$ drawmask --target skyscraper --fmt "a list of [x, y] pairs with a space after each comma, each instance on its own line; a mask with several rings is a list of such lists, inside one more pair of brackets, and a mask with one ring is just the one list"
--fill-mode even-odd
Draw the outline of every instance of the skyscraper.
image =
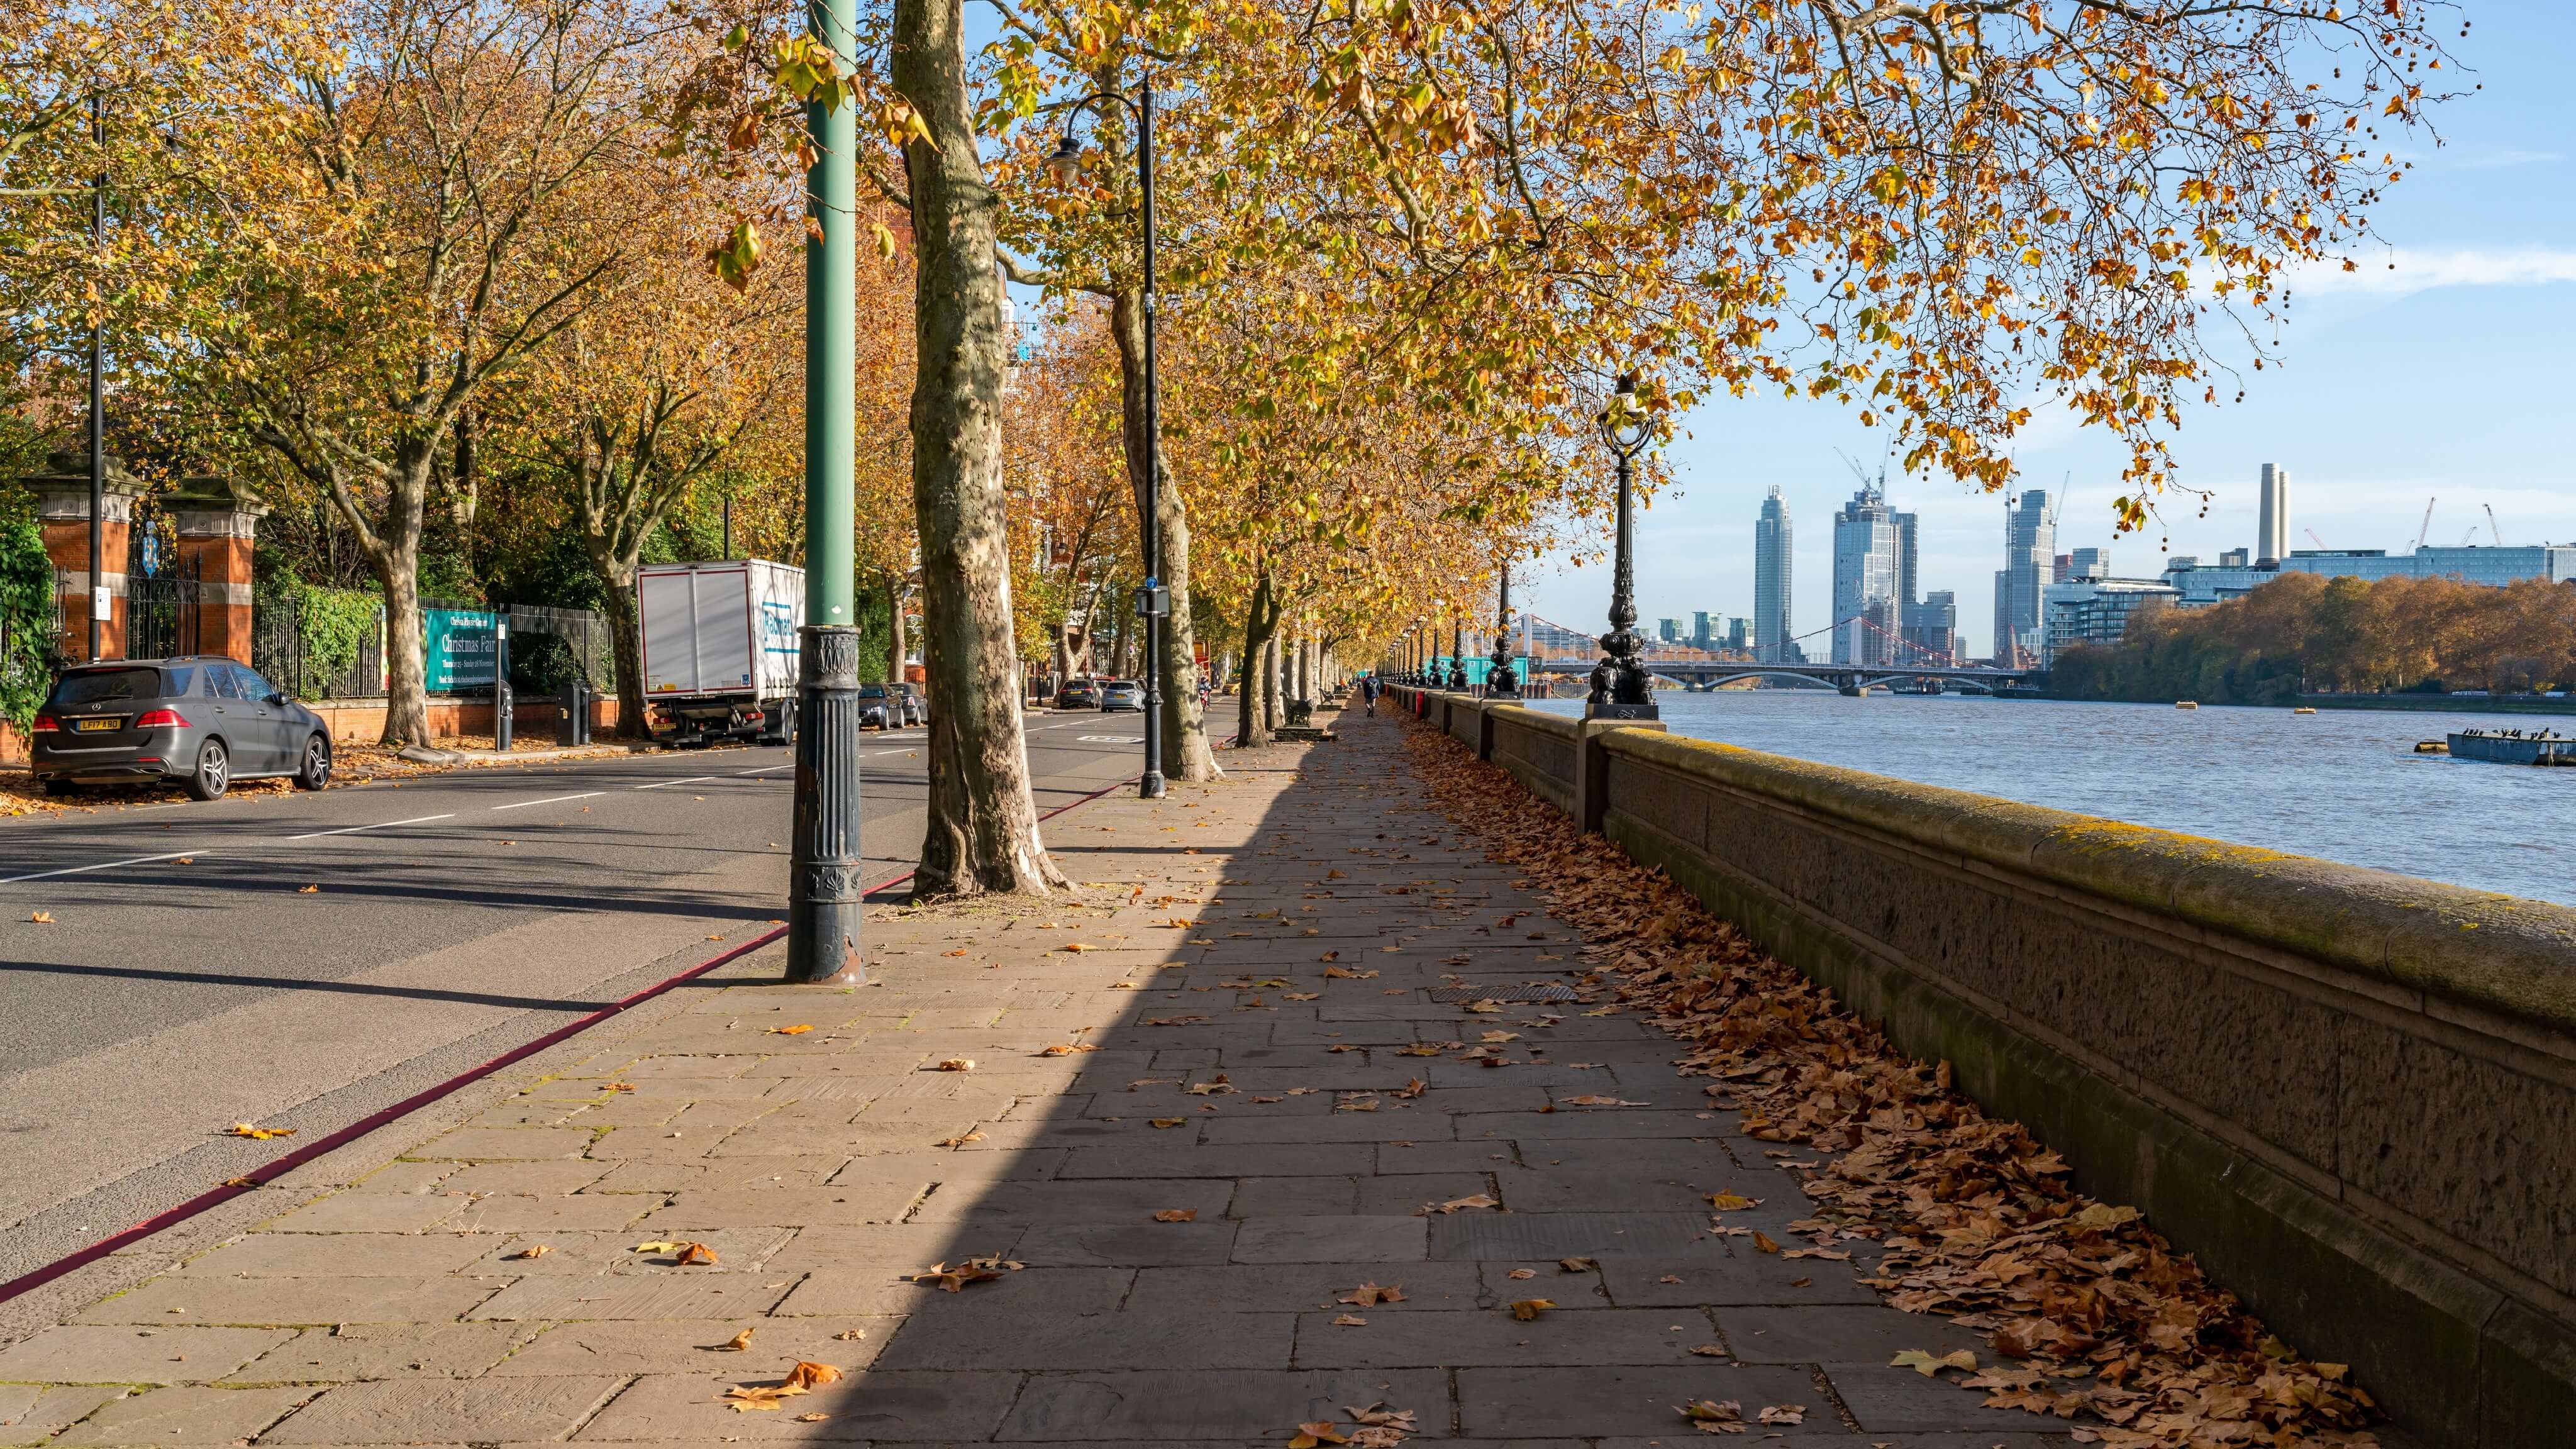
[[1955, 593], [1949, 590], [1935, 590], [1905, 609], [1904, 643], [1908, 646], [1900, 662], [1908, 664], [1949, 664], [1959, 662]]
[[2012, 648], [2012, 598], [2010, 569], [1995, 571], [1993, 585], [1992, 644], [1990, 656], [1996, 667], [2011, 668], [2015, 663]]
[[1893, 661], [1900, 623], [1895, 607], [1899, 572], [1898, 525], [1877, 484], [1865, 484], [1835, 516], [1833, 540], [1833, 662], [1880, 666]]
[[1910, 511], [1892, 513], [1896, 534], [1896, 573], [1895, 600], [1899, 619], [1920, 598], [1917, 548], [1918, 516]]
[[1755, 546], [1754, 638], [1756, 659], [1762, 662], [1789, 662], [1790, 656], [1785, 652], [1792, 630], [1791, 606], [1793, 526], [1777, 485], [1770, 489], [1757, 520]]
[[2289, 557], [2288, 473], [2270, 462], [2261, 466], [2258, 535], [2253, 552], [2259, 566]]
[[2017, 501], [2008, 501], [2006, 510], [2005, 567], [1997, 576], [1995, 661], [2006, 667], [2021, 667], [2036, 659], [2040, 643], [2042, 591], [2053, 580], [2054, 505], [2045, 490], [2026, 490]]

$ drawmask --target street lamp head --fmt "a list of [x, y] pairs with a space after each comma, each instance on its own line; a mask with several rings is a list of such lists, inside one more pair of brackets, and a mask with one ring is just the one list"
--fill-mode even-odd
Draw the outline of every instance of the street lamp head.
[[1623, 458], [1634, 455], [1653, 432], [1651, 418], [1637, 410], [1634, 402], [1638, 374], [1629, 371], [1619, 376], [1611, 405], [1601, 413], [1599, 420], [1605, 439], [1616, 454]]
[[1070, 185], [1080, 168], [1082, 152], [1081, 146], [1069, 128], [1061, 139], [1059, 145], [1044, 164], [1058, 185]]

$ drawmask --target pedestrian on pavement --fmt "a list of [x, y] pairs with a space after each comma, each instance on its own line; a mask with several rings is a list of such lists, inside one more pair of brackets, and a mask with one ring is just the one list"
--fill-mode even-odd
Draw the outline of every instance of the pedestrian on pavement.
[[1368, 675], [1363, 677], [1362, 690], [1368, 716], [1373, 717], [1380, 690], [1379, 682], [1376, 676]]

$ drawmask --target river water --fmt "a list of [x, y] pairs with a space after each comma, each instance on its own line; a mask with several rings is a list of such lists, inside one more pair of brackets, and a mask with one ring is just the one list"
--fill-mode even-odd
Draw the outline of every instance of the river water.
[[[2426, 711], [2323, 710], [2313, 716], [2268, 709], [1990, 699], [1974, 695], [1846, 697], [1826, 690], [1765, 689], [1656, 694], [1670, 732], [1931, 784], [2576, 906], [2576, 770], [2512, 766], [2414, 755], [2413, 744], [2460, 728], [2565, 728], [2566, 720]], [[1532, 701], [1553, 712], [1580, 714], [1580, 701]]]

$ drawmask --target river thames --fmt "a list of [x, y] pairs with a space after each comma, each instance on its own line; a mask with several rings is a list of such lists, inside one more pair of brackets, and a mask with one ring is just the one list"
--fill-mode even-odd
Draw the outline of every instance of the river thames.
[[[1972, 695], [1847, 697], [1827, 690], [1658, 691], [1664, 725], [1673, 733], [2056, 808], [2566, 904], [2576, 897], [2576, 771], [2462, 761], [2413, 754], [2414, 743], [2468, 727], [2536, 729], [2567, 723], [2550, 717], [2326, 709], [2312, 716], [2270, 709], [1991, 699]], [[1532, 701], [1550, 712], [1580, 714], [1579, 700]]]

